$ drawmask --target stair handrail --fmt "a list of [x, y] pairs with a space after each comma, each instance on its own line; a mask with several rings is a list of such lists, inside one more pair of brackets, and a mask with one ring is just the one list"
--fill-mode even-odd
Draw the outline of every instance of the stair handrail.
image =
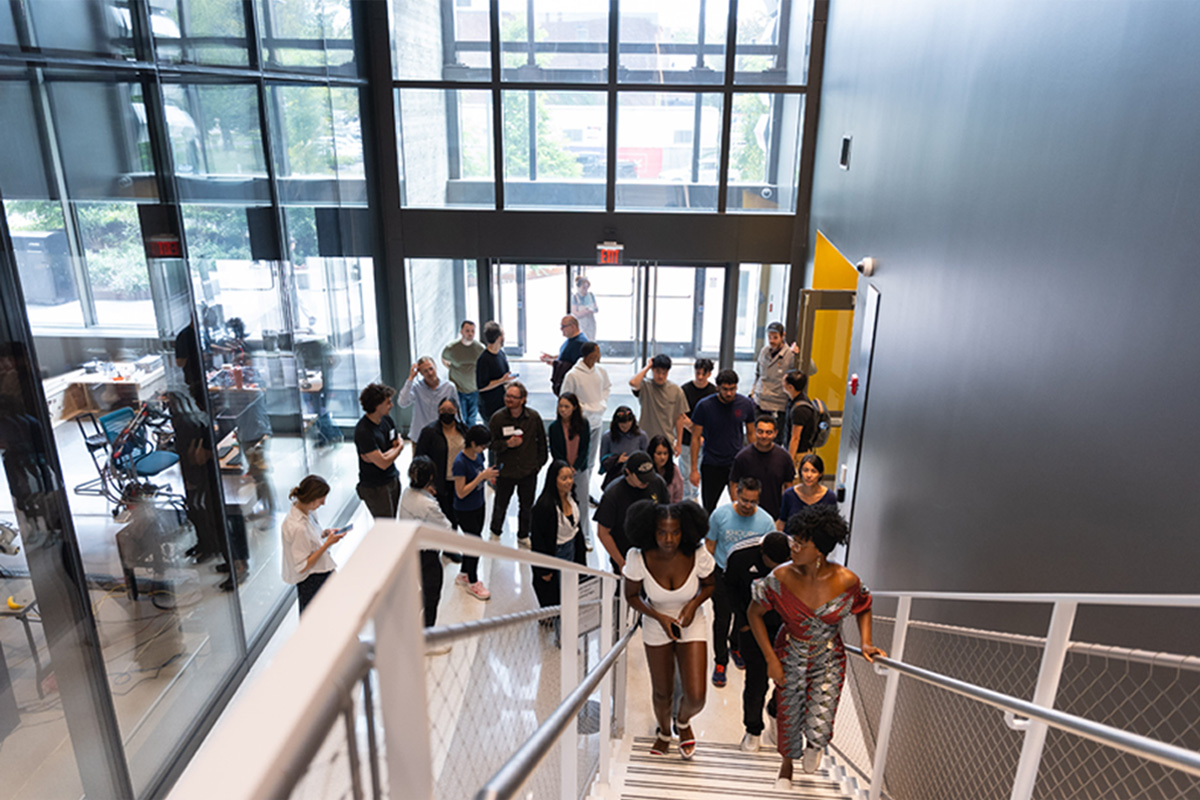
[[[1054, 709], [1040, 706], [1031, 702], [887, 657], [874, 656], [874, 663], [917, 680], [978, 701], [1011, 714], [1038, 720], [1049, 726], [1195, 776], [1200, 776], [1200, 753]], [[846, 643], [845, 650], [861, 657], [861, 648]]]
[[[599, 684], [607, 675], [627, 647], [638, 626], [634, 624], [609, 651], [568, 697], [560, 704], [481, 789], [474, 796], [474, 800], [513, 800], [542, 761], [546, 757]], [[602, 747], [608, 743], [601, 742]]]

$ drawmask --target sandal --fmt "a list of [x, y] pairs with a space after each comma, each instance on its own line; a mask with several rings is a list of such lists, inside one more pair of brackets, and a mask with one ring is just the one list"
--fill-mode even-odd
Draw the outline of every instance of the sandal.
[[[661, 728], [656, 727], [656, 738], [654, 743], [652, 744], [649, 752], [651, 756], [665, 756], [668, 754], [670, 745], [670, 737], [663, 732]], [[659, 747], [660, 743], [664, 743], [662, 747]]]
[[[679, 744], [680, 754], [683, 760], [689, 761], [693, 759], [697, 744], [694, 735], [692, 735], [690, 723], [682, 726], [676, 719], [673, 723], [674, 729], [680, 740]], [[689, 735], [685, 736], [682, 730], [689, 730]]]

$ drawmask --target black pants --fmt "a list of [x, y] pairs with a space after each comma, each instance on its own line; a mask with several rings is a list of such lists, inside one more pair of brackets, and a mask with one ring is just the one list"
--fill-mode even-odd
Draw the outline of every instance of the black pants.
[[495, 485], [495, 495], [490, 530], [496, 537], [501, 534], [509, 503], [515, 488], [519, 503], [517, 535], [519, 539], [526, 539], [530, 536], [532, 507], [535, 500], [537, 472], [519, 479], [497, 477]]
[[727, 491], [732, 464], [724, 465], [714, 465], [704, 463], [700, 464], [701, 481], [701, 491], [703, 507], [710, 515], [718, 504], [722, 493]]
[[390, 519], [395, 519], [401, 491], [400, 482], [397, 478], [385, 484], [376, 486], [365, 486], [361, 483], [356, 486], [357, 494], [367, 506], [372, 516]]
[[[740, 631], [740, 652], [745, 662], [744, 687], [742, 700], [743, 706], [743, 722], [746, 732], [755, 735], [761, 735], [764, 728], [762, 713], [768, 687], [767, 662], [751, 630]], [[768, 638], [773, 642], [780, 625], [767, 625]]]
[[436, 625], [438, 604], [443, 586], [443, 569], [439, 552], [434, 550], [420, 550], [420, 557], [422, 590], [424, 609], [424, 627], [431, 627]]
[[711, 598], [713, 607], [713, 638], [715, 663], [723, 666], [728, 664], [730, 649], [737, 650], [739, 646], [737, 632], [733, 625], [733, 611], [729, 594], [722, 569], [718, 567], [714, 569], [715, 585]]
[[[485, 519], [486, 505], [480, 505], [477, 509], [465, 510], [457, 510], [458, 523], [462, 531], [466, 534], [481, 538]], [[475, 583], [478, 579], [477, 571], [479, 560], [478, 556], [464, 555], [461, 568], [470, 583]]]
[[311, 574], [298, 584], [297, 587], [299, 602], [299, 612], [303, 613], [308, 604], [312, 601], [318, 591], [326, 581], [333, 573], [329, 572], [315, 573]]

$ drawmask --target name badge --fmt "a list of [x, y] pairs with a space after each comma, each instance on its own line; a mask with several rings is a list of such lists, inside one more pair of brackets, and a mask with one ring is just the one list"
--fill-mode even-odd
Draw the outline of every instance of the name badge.
[[515, 436], [523, 436], [522, 430], [514, 426], [503, 426], [502, 431], [502, 436], [505, 438], [509, 438]]

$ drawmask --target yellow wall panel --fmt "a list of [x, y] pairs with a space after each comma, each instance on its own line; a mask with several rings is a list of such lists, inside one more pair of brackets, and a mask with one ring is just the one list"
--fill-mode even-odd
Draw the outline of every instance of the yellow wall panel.
[[[831, 411], [844, 409], [853, 322], [853, 311], [818, 311], [815, 318], [812, 359], [819, 371], [809, 379], [808, 396], [822, 400]], [[857, 290], [858, 274], [854, 265], [818, 230], [814, 258], [812, 289]], [[833, 428], [825, 446], [818, 450], [830, 475], [835, 474], [840, 444], [840, 428]]]

